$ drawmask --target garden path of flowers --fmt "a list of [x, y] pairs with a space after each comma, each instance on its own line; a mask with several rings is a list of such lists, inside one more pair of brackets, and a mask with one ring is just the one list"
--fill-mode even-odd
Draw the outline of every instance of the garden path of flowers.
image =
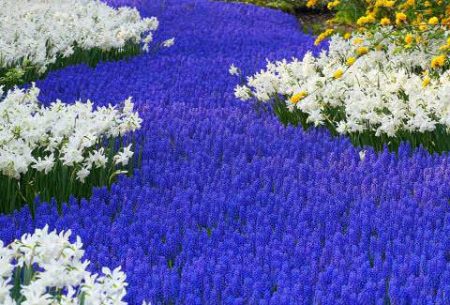
[[299, 128], [283, 127], [272, 114], [254, 109], [232, 96], [236, 80], [227, 73], [232, 62], [242, 68], [245, 76], [263, 67], [266, 57], [272, 60], [301, 55], [313, 47], [314, 38], [300, 33], [295, 18], [283, 13], [251, 6], [198, 0], [134, 1], [116, 0], [109, 3], [136, 5], [144, 16], [157, 16], [161, 22], [161, 36], [176, 37], [176, 46], [155, 54], [145, 54], [126, 61], [102, 63], [95, 70], [81, 65], [53, 72], [44, 80], [37, 82], [43, 101], [89, 99], [98, 105], [123, 100], [131, 95], [145, 123], [137, 135], [145, 140], [142, 167], [130, 178], [122, 177], [109, 191], [105, 188], [96, 190], [90, 199], [64, 207], [62, 218], [58, 215], [54, 204], [39, 206], [34, 223], [27, 208], [8, 216], [0, 216], [0, 239], [7, 243], [48, 223], [52, 229], [70, 229], [82, 238], [93, 272], [104, 266], [122, 266], [129, 284], [126, 300], [133, 305], [146, 300], [156, 304], [450, 304], [450, 158], [447, 154], [440, 156], [401, 147], [398, 155], [386, 152], [376, 154], [369, 150], [363, 158], [346, 138], [333, 138], [324, 130], [304, 132]]

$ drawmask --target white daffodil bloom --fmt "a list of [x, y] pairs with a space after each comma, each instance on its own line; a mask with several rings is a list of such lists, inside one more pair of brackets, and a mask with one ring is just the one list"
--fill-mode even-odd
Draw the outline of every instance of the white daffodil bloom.
[[175, 43], [175, 38], [171, 38], [166, 40], [163, 42], [163, 47], [169, 48], [170, 47], [174, 45]]
[[33, 163], [32, 168], [34, 168], [38, 171], [44, 171], [45, 174], [47, 174], [52, 170], [55, 163], [55, 159], [53, 154], [51, 154], [43, 158], [39, 157], [38, 157], [34, 164]]
[[82, 167], [79, 171], [78, 169], [77, 174], [76, 176], [77, 180], [83, 183], [84, 183], [85, 180], [89, 175], [91, 171], [91, 167], [87, 166], [84, 167]]
[[239, 69], [233, 64], [232, 64], [229, 69], [229, 74], [232, 75], [238, 76], [240, 73], [239, 74]]
[[[0, 257], [2, 270], [6, 270], [0, 277], [0, 305], [15, 305], [19, 304], [34, 305], [79, 305], [83, 304], [126, 305], [123, 299], [126, 294], [126, 277], [119, 267], [113, 270], [102, 268], [103, 275], [92, 274], [86, 270], [90, 262], [81, 260], [84, 253], [79, 236], [74, 244], [69, 242], [70, 231], [57, 233], [48, 231], [48, 225], [42, 229], [38, 229], [32, 234], [25, 234], [20, 240], [16, 240], [6, 247], [0, 240]], [[12, 291], [13, 287], [12, 283], [14, 271], [18, 268], [27, 268], [27, 272], [31, 272], [33, 276], [30, 283], [26, 285], [20, 281], [20, 291], [19, 296], [13, 296]], [[56, 292], [50, 294], [50, 290]]]
[[129, 161], [132, 157], [134, 153], [135, 152], [131, 151], [131, 144], [126, 147], [123, 148], [123, 151], [118, 153], [114, 158], [115, 165], [116, 164], [118, 164], [127, 165]]
[[[140, 128], [142, 121], [138, 114], [133, 110], [134, 106], [130, 98], [126, 100], [123, 109], [113, 106], [95, 108], [91, 102], [84, 103], [79, 102], [69, 105], [57, 101], [48, 107], [42, 106], [38, 100], [39, 90], [33, 86], [28, 90], [16, 89], [8, 92], [0, 101], [0, 174], [17, 180], [31, 169], [46, 175], [55, 169], [55, 165], [59, 162], [65, 166], [82, 168], [77, 171], [77, 180], [84, 181], [89, 175], [92, 168], [104, 168], [109, 161], [104, 147], [97, 147], [105, 139], [126, 134]], [[111, 161], [120, 160], [125, 166], [133, 154], [129, 145], [117, 154]]]
[[[235, 87], [235, 96], [244, 101], [254, 98], [265, 103], [279, 96], [285, 97], [287, 109], [291, 111], [298, 109], [309, 117], [307, 121], [317, 125], [332, 123], [337, 132], [343, 134], [368, 131], [374, 132], [376, 136], [396, 136], [400, 131], [421, 133], [435, 130], [438, 124], [450, 129], [450, 72], [442, 70], [434, 71], [433, 77], [421, 73], [428, 67], [440, 46], [448, 43], [442, 38], [431, 39], [426, 48], [419, 44], [412, 50], [400, 50], [387, 34], [391, 29], [386, 27], [384, 35], [388, 37], [379, 50], [375, 48], [369, 49], [368, 38], [359, 33], [349, 41], [337, 35], [332, 37], [327, 51], [322, 51], [317, 57], [308, 52], [302, 60], [297, 59], [269, 62], [265, 69], [247, 78], [246, 83]], [[339, 117], [330, 120], [330, 113], [341, 113]]]
[[95, 48], [105, 51], [123, 48], [127, 42], [149, 44], [153, 39], [152, 32], [157, 30], [159, 23], [155, 17], [143, 19], [135, 8], [123, 7], [116, 9], [101, 1], [95, 0], [62, 0], [56, 1], [38, 0], [30, 1], [0, 0], [0, 67], [14, 67], [23, 60], [39, 69], [40, 73], [44, 73], [48, 65], [55, 62], [58, 57], [68, 57], [74, 54], [76, 47], [82, 50], [89, 50]]

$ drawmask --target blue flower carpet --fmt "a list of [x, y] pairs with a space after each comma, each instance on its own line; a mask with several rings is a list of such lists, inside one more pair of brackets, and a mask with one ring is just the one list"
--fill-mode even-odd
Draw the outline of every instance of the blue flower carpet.
[[319, 52], [313, 45], [314, 37], [301, 33], [294, 17], [280, 12], [248, 5], [201, 0], [116, 1], [108, 1], [113, 5], [134, 5], [146, 16], [157, 16], [161, 22], [157, 37], [176, 37], [176, 44], [171, 48], [121, 61], [101, 63], [94, 69], [81, 65], [53, 72], [36, 85], [41, 88], [41, 99], [48, 103], [58, 98], [68, 102], [91, 99], [96, 105], [119, 103], [131, 95], [144, 122], [137, 136], [143, 144], [142, 165], [131, 177], [122, 177], [110, 189], [98, 188], [90, 199], [69, 202], [59, 217], [54, 203], [40, 203], [33, 221], [27, 207], [11, 215], [0, 216], [0, 239], [7, 243], [46, 224], [59, 230], [71, 230], [82, 238], [91, 269], [96, 271], [103, 266], [115, 267], [121, 265], [129, 282], [127, 300], [131, 305], [140, 305], [144, 299], [154, 305], [165, 304], [287, 305], [294, 304], [374, 304], [379, 305], [450, 304], [450, 157], [402, 146], [398, 153], [367, 151], [365, 158], [360, 157], [361, 148], [354, 148], [346, 138], [334, 138], [325, 130], [303, 131], [299, 128], [282, 126], [271, 112], [234, 99], [233, 88], [240, 81], [227, 73], [231, 64], [241, 67], [245, 75], [258, 71], [269, 60], [300, 57], [309, 50]]

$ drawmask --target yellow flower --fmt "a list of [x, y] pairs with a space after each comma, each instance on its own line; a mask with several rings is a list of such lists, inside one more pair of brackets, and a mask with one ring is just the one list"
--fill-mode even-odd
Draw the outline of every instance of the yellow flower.
[[348, 32], [344, 34], [344, 39], [348, 40], [349, 39], [350, 39], [352, 34]]
[[434, 57], [431, 62], [431, 67], [433, 68], [437, 68], [441, 67], [445, 64], [446, 56], [444, 55], [441, 55]]
[[342, 77], [344, 72], [343, 73], [342, 69], [340, 69], [336, 70], [333, 74], [333, 78], [335, 79], [338, 79]]
[[349, 57], [346, 62], [347, 65], [349, 66], [353, 65], [356, 61], [356, 58], [354, 57]]
[[328, 2], [327, 7], [330, 11], [331, 10], [336, 7], [340, 4], [340, 1], [338, 0], [334, 0], [336, 1]]
[[380, 20], [380, 23], [382, 26], [386, 26], [390, 24], [391, 22], [389, 18], [385, 17]]
[[414, 40], [413, 34], [412, 36], [409, 32], [405, 37], [404, 40], [407, 45], [410, 45]]
[[295, 105], [296, 104], [301, 100], [307, 96], [308, 95], [307, 91], [303, 90], [304, 91], [301, 91], [295, 94], [290, 98], [290, 102]]
[[317, 4], [317, 0], [308, 0], [306, 4], [307, 7], [309, 8], [313, 7]]
[[395, 5], [395, 1], [384, 1], [383, 6], [387, 8], [391, 8]]
[[368, 53], [368, 51], [369, 51], [367, 47], [359, 47], [356, 51], [357, 55], [360, 56], [361, 56]]
[[364, 41], [362, 38], [358, 37], [353, 40], [353, 45], [359, 45], [363, 43]]
[[444, 52], [448, 50], [449, 49], [449, 45], [443, 45], [439, 47], [439, 50], [442, 52]]
[[439, 19], [437, 17], [433, 17], [429, 19], [428, 22], [429, 25], [437, 25], [439, 23]]
[[357, 21], [357, 25], [362, 26], [366, 24], [372, 23], [375, 22], [375, 18], [371, 15], [367, 15], [369, 16], [364, 16], [360, 17]]
[[419, 30], [422, 31], [424, 31], [428, 29], [428, 25], [425, 23], [421, 23], [419, 26]]
[[334, 30], [332, 29], [328, 29], [326, 30], [320, 34], [319, 34], [314, 43], [315, 45], [319, 45], [322, 41], [332, 34], [333, 34]]
[[426, 75], [423, 80], [422, 84], [422, 88], [423, 86], [424, 88], [428, 86], [429, 85], [431, 80], [429, 76], [427, 75]]
[[323, 32], [321, 35], [320, 33], [314, 42], [314, 46], [315, 44], [316, 46], [320, 44], [326, 37], [327, 36], [323, 35]]
[[400, 12], [398, 13], [396, 13], [396, 24], [398, 24], [398, 25], [407, 20], [407, 16], [404, 13]]

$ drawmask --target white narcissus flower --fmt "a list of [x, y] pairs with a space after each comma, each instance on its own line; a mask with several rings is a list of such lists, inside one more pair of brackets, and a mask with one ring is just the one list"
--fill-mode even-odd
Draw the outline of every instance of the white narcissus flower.
[[22, 286], [20, 293], [24, 298], [24, 301], [20, 304], [25, 305], [50, 305], [52, 301], [51, 300], [51, 295], [46, 292], [46, 287], [42, 285], [40, 281], [35, 281], [30, 283], [30, 284], [26, 286]]
[[120, 152], [114, 156], [114, 160], [115, 164], [118, 164], [127, 165], [129, 161], [132, 157], [134, 153], [131, 149], [131, 144], [130, 144], [126, 147], [124, 147], [122, 152]]
[[24, 59], [39, 70], [39, 73], [45, 73], [48, 65], [55, 62], [59, 56], [66, 57], [73, 55], [75, 47], [85, 51], [94, 48], [98, 48], [105, 51], [123, 48], [127, 42], [142, 43], [147, 46], [153, 39], [153, 32], [157, 30], [159, 23], [155, 17], [149, 18], [142, 18], [136, 9], [124, 7], [116, 9], [101, 1], [91, 0], [66, 0], [52, 1], [42, 0], [28, 1], [2, 0], [0, 14], [0, 35], [2, 39], [0, 45], [0, 52], [2, 59], [0, 67], [5, 68], [13, 67]]
[[241, 86], [239, 85], [235, 87], [234, 92], [235, 96], [240, 99], [244, 101], [251, 99], [251, 89], [246, 86]]
[[359, 153], [360, 160], [363, 161], [364, 161], [367, 153], [367, 150], [361, 150]]
[[79, 171], [78, 169], [76, 176], [77, 180], [83, 183], [85, 182], [86, 177], [88, 177], [91, 171], [91, 168], [89, 167], [82, 167]]
[[171, 38], [166, 40], [163, 42], [163, 47], [169, 48], [169, 47], [173, 46], [175, 42], [175, 38]]
[[[66, 232], [62, 231], [58, 235], [56, 231], [49, 232], [47, 225], [42, 229], [38, 229], [32, 234], [26, 234], [20, 239], [6, 246], [0, 241], [0, 256], [2, 260], [2, 270], [9, 270], [0, 277], [0, 305], [17, 305], [20, 299], [20, 304], [31, 305], [79, 305], [83, 304], [126, 305], [123, 299], [126, 294], [126, 277], [119, 267], [111, 271], [108, 267], [102, 269], [103, 275], [92, 274], [86, 270], [89, 262], [81, 260], [84, 253], [81, 241], [78, 236], [75, 243], [70, 243], [69, 238], [71, 234], [70, 230]], [[19, 294], [14, 300], [12, 293], [13, 285], [11, 285], [15, 268], [27, 268], [33, 272], [31, 282], [25, 286], [21, 281]], [[48, 291], [56, 292], [51, 294]]]
[[52, 170], [55, 163], [55, 159], [53, 154], [47, 156], [43, 159], [40, 157], [37, 158], [34, 165], [32, 165], [32, 168], [34, 168], [38, 171], [44, 171], [45, 174], [47, 174]]
[[[142, 121], [138, 113], [134, 111], [134, 105], [130, 97], [125, 101], [122, 108], [113, 106], [104, 106], [94, 109], [93, 103], [89, 101], [85, 103], [79, 102], [70, 105], [57, 101], [46, 107], [40, 104], [38, 99], [39, 91], [34, 85], [29, 90], [17, 89], [8, 92], [0, 101], [0, 165], [0, 174], [11, 178], [18, 179], [32, 168], [46, 175], [50, 173], [58, 162], [69, 167], [82, 167], [77, 174], [78, 181], [84, 181], [92, 168], [104, 168], [109, 161], [104, 147], [100, 147], [103, 140], [132, 132], [140, 128]], [[119, 156], [126, 163], [126, 157], [130, 158], [130, 145]]]
[[[11, 285], [11, 280], [12, 280], [11, 276], [8, 276], [6, 281], [2, 278], [4, 277], [0, 277], [0, 304], [3, 304], [16, 305], [16, 302], [12, 299], [11, 294], [11, 290], [13, 287], [13, 285]], [[8, 265], [11, 269], [15, 269], [13, 265], [8, 264]]]
[[229, 74], [232, 75], [237, 75], [235, 76], [239, 75], [239, 69], [233, 64], [232, 64], [229, 69]]
[[107, 158], [104, 153], [104, 149], [103, 147], [98, 150], [94, 150], [94, 151], [89, 153], [88, 162], [89, 164], [93, 164], [94, 165], [98, 168], [105, 167], [107, 162]]
[[60, 158], [63, 163], [63, 165], [69, 166], [73, 166], [80, 163], [84, 160], [83, 153], [84, 152], [76, 147], [77, 146], [71, 145], [72, 146], [66, 145], [62, 151], [63, 156]]
[[[387, 38], [383, 42], [385, 49], [373, 50], [363, 55], [358, 56], [358, 49], [369, 47], [369, 39], [362, 34], [357, 34], [353, 39], [347, 40], [337, 35], [332, 37], [327, 51], [322, 51], [317, 57], [308, 52], [302, 60], [294, 59], [290, 61], [283, 60], [268, 63], [265, 69], [247, 78], [246, 84], [236, 86], [234, 91], [236, 97], [244, 101], [254, 98], [262, 102], [272, 101], [276, 97], [284, 98], [288, 111], [298, 109], [307, 115], [307, 121], [316, 125], [332, 123], [338, 133], [345, 134], [371, 131], [377, 136], [395, 137], [399, 132], [415, 132], [420, 133], [434, 131], [439, 123], [445, 128], [450, 129], [450, 108], [449, 103], [450, 93], [450, 70], [440, 72], [436, 78], [429, 78], [416, 72], [428, 67], [434, 55], [430, 50], [436, 50], [447, 43], [444, 38], [450, 35], [450, 30], [442, 37], [435, 38], [431, 37], [429, 45], [425, 49], [422, 44], [410, 50], [399, 52], [398, 47], [388, 34], [391, 29], [387, 28], [373, 40], [384, 34]], [[341, 113], [338, 117], [330, 122], [330, 114]], [[230, 69], [230, 73], [235, 73], [234, 69]]]

